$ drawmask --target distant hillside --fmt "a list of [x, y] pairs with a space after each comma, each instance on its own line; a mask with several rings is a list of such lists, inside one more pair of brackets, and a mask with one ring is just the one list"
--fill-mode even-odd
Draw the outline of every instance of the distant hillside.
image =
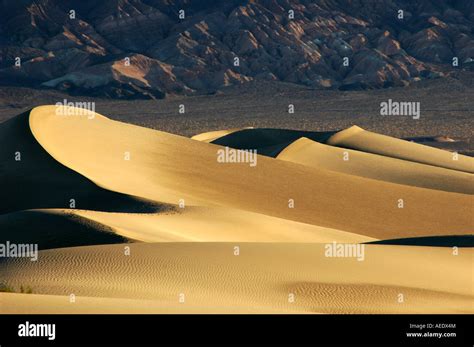
[[92, 0], [2, 0], [0, 4], [0, 84], [55, 88], [69, 93], [118, 98], [160, 98], [176, 94], [211, 94], [225, 86], [239, 84], [254, 80], [273, 80], [294, 83], [317, 89], [361, 89], [408, 85], [421, 79], [442, 78], [464, 70], [474, 70], [474, 1], [460, 0], [258, 0], [251, 1], [131, 0], [96, 1]]

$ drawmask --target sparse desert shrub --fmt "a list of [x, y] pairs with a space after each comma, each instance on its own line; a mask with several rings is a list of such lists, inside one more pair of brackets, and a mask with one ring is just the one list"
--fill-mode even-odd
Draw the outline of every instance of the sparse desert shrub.
[[0, 283], [0, 292], [12, 293], [16, 292], [14, 290], [14, 288], [2, 283]]
[[[0, 292], [9, 293], [17, 293], [17, 291], [15, 291], [15, 288], [6, 284], [2, 283], [0, 283]], [[18, 292], [25, 294], [32, 294], [33, 292], [31, 287], [29, 286], [25, 286], [21, 285], [20, 287], [20, 291]]]
[[31, 294], [32, 292], [32, 288], [29, 286], [23, 287], [23, 285], [21, 285], [20, 288], [20, 293]]

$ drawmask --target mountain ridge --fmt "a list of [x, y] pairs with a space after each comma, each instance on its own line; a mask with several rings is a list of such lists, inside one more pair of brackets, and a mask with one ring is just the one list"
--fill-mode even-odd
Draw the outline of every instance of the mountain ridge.
[[125, 98], [164, 98], [169, 95], [212, 94], [227, 86], [241, 84], [254, 80], [282, 81], [319, 89], [367, 89], [409, 85], [423, 79], [444, 78], [474, 67], [474, 2], [448, 0], [438, 1], [430, 0], [413, 2], [405, 0], [361, 1], [345, 0], [321, 0], [317, 1], [295, 0], [212, 1], [200, 2], [188, 0], [121, 0], [102, 2], [69, 0], [58, 3], [48, 0], [4, 1], [0, 3], [0, 79], [4, 85], [26, 84], [38, 88], [54, 88], [73, 94]]

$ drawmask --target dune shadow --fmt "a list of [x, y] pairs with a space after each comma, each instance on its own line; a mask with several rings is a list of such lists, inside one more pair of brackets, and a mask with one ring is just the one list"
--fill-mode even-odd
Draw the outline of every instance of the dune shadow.
[[[56, 161], [34, 138], [29, 125], [29, 111], [0, 124], [0, 138], [2, 144], [0, 148], [0, 213], [7, 213], [20, 210], [50, 208], [71, 208], [113, 212], [132, 212], [149, 213], [172, 209], [172, 205], [164, 204], [140, 198], [103, 189], [87, 178]], [[65, 143], [69, 140], [64, 138]]]
[[0, 215], [0, 243], [5, 245], [7, 241], [16, 244], [37, 244], [39, 250], [56, 248], [71, 247], [103, 244], [124, 243], [132, 241], [124, 237], [115, 233], [113, 229], [105, 225], [71, 213], [53, 213], [46, 211], [20, 211], [11, 213]]
[[395, 239], [367, 242], [367, 244], [376, 244], [395, 245], [418, 246], [448, 247], [474, 247], [474, 235], [451, 235], [447, 236], [436, 236], [416, 237]]
[[218, 138], [210, 143], [238, 149], [256, 149], [258, 154], [259, 154], [271, 157], [275, 157], [290, 144], [302, 137], [306, 137], [314, 141], [325, 143], [336, 131], [329, 131], [319, 132], [283, 129], [261, 128], [256, 129], [243, 129]]

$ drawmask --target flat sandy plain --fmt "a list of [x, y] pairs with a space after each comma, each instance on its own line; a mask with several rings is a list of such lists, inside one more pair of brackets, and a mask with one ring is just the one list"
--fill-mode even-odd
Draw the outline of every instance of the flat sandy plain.
[[[38, 243], [40, 248], [38, 262], [25, 258], [7, 258], [0, 261], [0, 312], [9, 313], [474, 313], [472, 237], [473, 231], [473, 186], [474, 158], [376, 133], [355, 122], [344, 128], [310, 129], [333, 132], [324, 133], [262, 129], [242, 129], [256, 124], [237, 124], [217, 133], [179, 135], [117, 121], [99, 114], [59, 115], [55, 106], [40, 106], [16, 116], [6, 116], [0, 127], [0, 179], [0, 235], [2, 242]], [[254, 168], [247, 163], [218, 163], [217, 152], [227, 146], [246, 148], [250, 145], [263, 150]], [[364, 245], [363, 257], [329, 257], [326, 249], [333, 244]], [[21, 161], [15, 161], [15, 152], [21, 152]], [[22, 287], [31, 290], [30, 294], [20, 293]], [[466, 144], [470, 137], [460, 136]]]

